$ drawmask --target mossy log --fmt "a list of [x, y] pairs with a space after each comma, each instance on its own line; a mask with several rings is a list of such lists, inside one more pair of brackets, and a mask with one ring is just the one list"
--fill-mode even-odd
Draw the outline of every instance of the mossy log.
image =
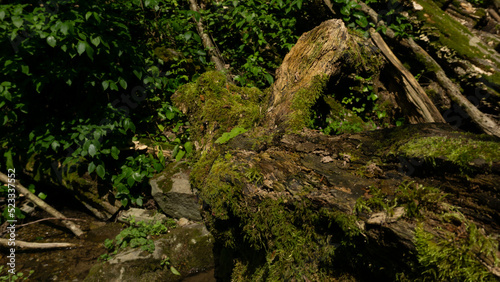
[[[215, 255], [218, 259], [216, 274], [221, 281], [333, 281], [352, 279], [391, 281], [396, 279], [479, 280], [494, 280], [497, 272], [498, 244], [500, 214], [497, 184], [500, 180], [500, 145], [498, 138], [470, 135], [456, 132], [446, 124], [421, 124], [340, 136], [325, 136], [319, 132], [303, 128], [315, 103], [335, 75], [352, 66], [360, 68], [375, 67], [372, 73], [377, 74], [379, 66], [386, 63], [372, 47], [348, 32], [339, 20], [330, 20], [302, 37], [284, 61], [269, 97], [257, 89], [237, 87], [227, 82], [224, 75], [216, 72], [204, 73], [197, 82], [181, 87], [173, 98], [176, 105], [188, 115], [193, 129], [193, 137], [199, 145], [198, 158], [191, 171], [191, 182], [198, 191], [203, 206], [202, 217], [216, 239]], [[249, 131], [220, 142], [221, 135], [241, 126]]]

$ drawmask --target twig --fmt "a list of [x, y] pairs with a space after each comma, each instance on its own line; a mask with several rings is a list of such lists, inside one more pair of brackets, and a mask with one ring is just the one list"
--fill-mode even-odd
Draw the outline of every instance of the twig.
[[[198, 33], [202, 40], [204, 47], [208, 49], [209, 53], [211, 56], [211, 61], [215, 64], [216, 70], [221, 71], [226, 71], [226, 69], [221, 57], [218, 53], [214, 43], [213, 42], [210, 37], [204, 30], [203, 24], [201, 18], [200, 18], [197, 22], [195, 18], [196, 28]], [[190, 8], [192, 11], [199, 12], [199, 8], [195, 0], [190, 0]]]
[[[15, 183], [15, 189], [20, 193], [24, 194], [28, 199], [32, 201], [38, 206], [50, 214], [57, 218], [67, 218], [64, 215], [49, 205], [32, 193], [26, 188], [17, 181]], [[68, 228], [77, 236], [81, 236], [84, 232], [76, 225], [72, 222], [67, 220], [63, 220], [62, 223]], [[4, 182], [4, 183], [12, 185], [12, 182], [9, 183], [9, 177], [0, 171], [0, 181]]]
[[[64, 248], [77, 247], [77, 245], [70, 243], [35, 243], [17, 240], [15, 240], [15, 247], [21, 249], [33, 250], [40, 249], [45, 249]], [[11, 248], [14, 247], [9, 245], [9, 240], [7, 239], [0, 238], [0, 247], [1, 247]]]

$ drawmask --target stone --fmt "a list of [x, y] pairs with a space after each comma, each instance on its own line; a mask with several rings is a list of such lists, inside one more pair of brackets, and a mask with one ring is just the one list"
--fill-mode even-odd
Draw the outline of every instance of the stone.
[[189, 176], [190, 170], [186, 163], [182, 162], [176, 162], [169, 166], [161, 173], [157, 175], [150, 180], [150, 184], [152, 189], [152, 195], [164, 213], [171, 217], [179, 219], [183, 217], [190, 220], [199, 221], [202, 219], [199, 211], [198, 199], [195, 193], [192, 189], [189, 180]]
[[121, 222], [127, 223], [131, 220], [129, 219], [134, 219], [136, 223], [137, 222], [144, 221], [145, 223], [154, 224], [158, 222], [163, 222], [167, 220], [167, 217], [163, 214], [155, 212], [157, 211], [143, 209], [133, 208], [128, 209], [130, 210], [123, 211], [119, 214], [118, 219]]
[[[184, 281], [185, 278], [201, 275], [205, 279], [202, 281], [216, 281], [213, 275], [214, 263], [213, 253], [212, 250], [214, 241], [213, 237], [208, 231], [204, 225], [199, 223], [196, 223], [185, 226], [176, 228], [154, 240], [155, 248], [153, 253], [146, 252], [139, 248], [127, 248], [120, 250], [118, 254], [114, 255], [112, 259], [106, 262], [99, 262], [93, 266], [85, 280], [89, 282], [96, 281], [122, 281], [127, 282], [148, 281]], [[163, 266], [162, 261], [167, 258], [171, 265], [182, 275], [174, 275], [168, 266]]]

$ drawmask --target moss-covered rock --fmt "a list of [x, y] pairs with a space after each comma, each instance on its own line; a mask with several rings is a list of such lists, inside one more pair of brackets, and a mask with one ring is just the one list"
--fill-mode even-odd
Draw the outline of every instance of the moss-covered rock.
[[[193, 224], [171, 230], [169, 233], [158, 238], [154, 239], [155, 251], [151, 253], [144, 251], [139, 248], [132, 249], [128, 248], [120, 250], [109, 262], [100, 262], [93, 266], [88, 275], [84, 281], [142, 281], [146, 282], [153, 281], [180, 281], [189, 276], [212, 269], [214, 265], [212, 250], [214, 242], [213, 238], [203, 225], [199, 224]], [[172, 265], [181, 275], [176, 275], [169, 269]], [[164, 261], [169, 261], [169, 266], [161, 265]]]

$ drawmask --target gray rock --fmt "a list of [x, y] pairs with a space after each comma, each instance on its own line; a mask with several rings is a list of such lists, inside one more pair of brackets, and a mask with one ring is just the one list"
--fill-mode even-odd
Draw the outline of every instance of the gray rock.
[[134, 208], [130, 208], [129, 210], [123, 211], [122, 211], [118, 217], [118, 221], [126, 223], [128, 223], [130, 219], [134, 219], [136, 223], [142, 221], [150, 224], [154, 224], [158, 222], [163, 222], [167, 220], [167, 217], [163, 214], [150, 210]]
[[[163, 235], [154, 241], [155, 249], [153, 253], [146, 252], [139, 248], [132, 249], [128, 248], [123, 249], [110, 260], [104, 263], [100, 262], [93, 266], [84, 281], [92, 282], [97, 281], [136, 282], [145, 281], [182, 281], [187, 277], [202, 275], [207, 276], [214, 268], [214, 260], [212, 251], [214, 240], [212, 236], [208, 231], [203, 224], [195, 223], [183, 227], [179, 227], [172, 230], [167, 234]], [[168, 257], [170, 264], [182, 275], [174, 275], [171, 271], [169, 267], [162, 266], [161, 262]], [[215, 281], [213, 275], [204, 281]]]
[[174, 163], [168, 167], [161, 173], [157, 175], [150, 180], [150, 184], [152, 188], [152, 195], [164, 213], [171, 217], [179, 219], [183, 217], [192, 220], [199, 221], [202, 219], [199, 211], [198, 199], [191, 187], [189, 180], [189, 176], [190, 170], [186, 163], [181, 162], [179, 163]]

